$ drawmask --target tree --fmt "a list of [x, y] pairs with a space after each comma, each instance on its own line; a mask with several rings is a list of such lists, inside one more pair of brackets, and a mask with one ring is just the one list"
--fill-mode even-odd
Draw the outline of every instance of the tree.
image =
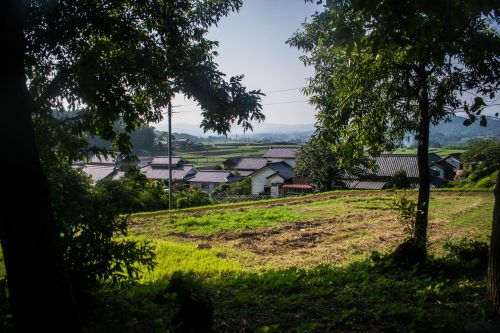
[[498, 172], [495, 190], [495, 197], [492, 226], [492, 231], [490, 241], [490, 248], [488, 264], [487, 280], [486, 278], [488, 300], [490, 313], [495, 317], [500, 318], [500, 159], [498, 165]]
[[345, 1], [327, 1], [322, 12], [315, 14], [310, 22], [303, 25], [303, 31], [298, 32], [287, 42], [307, 53], [302, 59], [308, 65], [314, 66], [315, 73], [305, 90], [318, 110], [317, 120], [318, 134], [330, 143], [342, 162], [348, 163], [351, 156], [358, 157], [366, 153], [376, 157], [384, 151], [392, 151], [403, 138], [406, 131], [416, 133], [419, 176], [420, 176], [414, 247], [425, 256], [426, 251], [430, 180], [428, 164], [429, 126], [450, 118], [458, 111], [464, 111], [470, 116], [463, 124], [471, 124], [477, 117], [482, 125], [486, 125], [488, 119], [481, 113], [487, 102], [493, 99], [499, 87], [500, 49], [500, 36], [494, 25], [499, 23], [498, 2], [449, 0], [443, 1], [392, 1], [388, 0], [374, 1], [349, 0]]
[[356, 177], [361, 175], [365, 169], [361, 167], [367, 165], [363, 159], [359, 159], [351, 168], [347, 169], [339, 164], [338, 156], [332, 150], [329, 144], [317, 138], [310, 139], [297, 154], [296, 159], [296, 168], [295, 172], [298, 174], [306, 174], [310, 183], [315, 185], [319, 191], [326, 191], [340, 188], [344, 188], [347, 186], [346, 182], [348, 177]]
[[[204, 129], [226, 134], [234, 121], [246, 129], [251, 129], [251, 120], [264, 120], [260, 103], [260, 91], [247, 91], [241, 84], [242, 76], [233, 77], [227, 82], [214, 61], [216, 43], [205, 38], [208, 27], [217, 23], [220, 18], [240, 8], [242, 0], [140, 1], [81, 1], [9, 0], [2, 2], [0, 10], [1, 40], [5, 52], [0, 88], [3, 105], [2, 142], [12, 142], [9, 138], [22, 136], [10, 145], [11, 151], [21, 155], [17, 158], [19, 177], [6, 177], [5, 189], [10, 193], [2, 205], [5, 214], [0, 225], [0, 236], [6, 267], [15, 324], [20, 331], [44, 330], [74, 332], [81, 331], [70, 284], [64, 263], [48, 187], [40, 159], [74, 160], [86, 153], [86, 142], [82, 137], [86, 132], [112, 141], [124, 154], [131, 150], [127, 133], [118, 133], [112, 128], [115, 121], [122, 120], [128, 133], [146, 122], [160, 121], [162, 111], [176, 92], [197, 100], [202, 109]], [[10, 165], [9, 154], [3, 154], [2, 167]], [[14, 210], [20, 203], [24, 206], [21, 210]], [[11, 170], [3, 169], [5, 176]]]
[[390, 178], [387, 184], [387, 188], [395, 188], [399, 189], [410, 188], [411, 186], [411, 182], [409, 178], [408, 178], [405, 170], [399, 170]]
[[476, 182], [482, 178], [490, 175], [498, 169], [498, 159], [500, 155], [500, 139], [496, 138], [488, 138], [490, 139], [476, 140], [471, 142], [466, 152], [461, 155], [464, 164], [469, 164], [472, 170], [469, 176], [472, 181]]

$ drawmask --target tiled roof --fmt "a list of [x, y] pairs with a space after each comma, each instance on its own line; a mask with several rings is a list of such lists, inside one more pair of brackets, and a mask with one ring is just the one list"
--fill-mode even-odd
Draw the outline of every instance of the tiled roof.
[[194, 177], [189, 179], [188, 181], [190, 182], [211, 183], [224, 183], [229, 182], [229, 178], [233, 177], [229, 171], [198, 171]]
[[307, 184], [285, 184], [281, 186], [284, 189], [288, 188], [297, 189], [312, 189], [313, 187], [311, 185]]
[[83, 171], [83, 172], [91, 177], [94, 183], [109, 176], [112, 176], [114, 180], [115, 178], [115, 170], [114, 166], [102, 165], [85, 165], [84, 167], [79, 170]]
[[298, 147], [278, 147], [274, 148], [272, 147], [265, 153], [264, 157], [267, 158], [278, 158], [291, 159], [295, 158], [295, 154], [302, 148]]
[[[164, 165], [168, 166], [169, 164], [169, 160], [168, 156], [157, 156], [151, 161], [151, 165], [154, 166], [160, 166]], [[173, 157], [172, 155], [172, 165], [176, 165], [180, 163], [178, 162], [185, 162], [179, 157]]]
[[[169, 180], [169, 172], [168, 168], [160, 168], [151, 166], [147, 166], [140, 171], [145, 174], [148, 179], [165, 180]], [[183, 180], [188, 177], [194, 174], [196, 171], [192, 165], [186, 164], [176, 168], [172, 168], [172, 180]]]
[[347, 184], [348, 189], [354, 189], [375, 190], [380, 190], [384, 189], [387, 184], [386, 182], [381, 182], [361, 181], [352, 181]]
[[419, 176], [417, 157], [416, 155], [396, 154], [392, 154], [390, 155], [382, 155], [376, 158], [376, 163], [378, 167], [378, 171], [373, 175], [380, 177], [391, 177], [400, 170], [405, 170], [407, 177], [414, 178], [418, 178]]
[[436, 162], [442, 159], [443, 158], [438, 155], [439, 154], [433, 153], [429, 153], [428, 156], [429, 164], [435, 163]]
[[236, 165], [235, 169], [240, 170], [258, 170], [262, 168], [267, 165], [267, 160], [264, 158], [251, 158], [245, 157], [240, 160], [240, 162]]
[[243, 177], [249, 176], [250, 175], [254, 173], [256, 171], [252, 170], [240, 170], [239, 172], [238, 170], [239, 175]]
[[284, 179], [287, 180], [293, 178], [294, 175], [293, 170], [290, 166], [283, 162], [277, 162], [275, 163], [270, 163], [266, 166], [275, 172], [274, 173], [274, 174], [268, 177], [266, 178], [268, 178], [276, 174], [280, 176]]

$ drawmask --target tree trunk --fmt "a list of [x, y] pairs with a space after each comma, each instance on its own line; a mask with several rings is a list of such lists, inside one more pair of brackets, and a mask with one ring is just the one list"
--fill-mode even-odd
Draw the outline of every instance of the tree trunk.
[[2, 106], [1, 139], [6, 148], [1, 155], [3, 195], [2, 204], [2, 218], [0, 224], [0, 238], [5, 262], [10, 299], [14, 322], [19, 332], [80, 332], [81, 328], [78, 318], [70, 282], [65, 268], [54, 217], [47, 182], [39, 159], [31, 116], [33, 108], [33, 102], [27, 90], [24, 63], [25, 44], [22, 30], [27, 3], [19, 0], [2, 1], [0, 10], [1, 40], [3, 60], [0, 78], [0, 90]]
[[495, 191], [495, 197], [490, 245], [487, 279], [487, 292], [490, 312], [493, 317], [500, 318], [500, 169], [499, 171]]
[[418, 99], [419, 115], [419, 121], [418, 144], [417, 153], [419, 176], [419, 188], [417, 208], [418, 212], [416, 217], [415, 232], [415, 242], [418, 248], [422, 251], [424, 259], [426, 254], [427, 238], [428, 213], [430, 190], [430, 174], [428, 162], [429, 132], [430, 121], [429, 110], [428, 84], [427, 79], [427, 74], [421, 73], [420, 76], [420, 87]]

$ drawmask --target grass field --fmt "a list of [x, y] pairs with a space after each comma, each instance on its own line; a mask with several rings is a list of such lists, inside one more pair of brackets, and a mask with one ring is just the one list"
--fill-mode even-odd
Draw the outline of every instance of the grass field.
[[[226, 159], [234, 157], [262, 157], [269, 148], [271, 146], [276, 147], [284, 145], [268, 143], [217, 143], [213, 144], [207, 144], [207, 150], [199, 150], [195, 151], [183, 150], [174, 151], [176, 155], [181, 157], [198, 166], [218, 165], [225, 161]], [[292, 146], [290, 145], [285, 145], [286, 146]]]
[[[262, 271], [270, 267], [278, 268], [295, 267], [309, 268], [321, 264], [345, 265], [354, 261], [368, 258], [372, 251], [386, 252], [394, 249], [405, 237], [402, 226], [396, 221], [396, 213], [389, 208], [393, 192], [334, 192], [327, 194], [296, 199], [276, 200], [262, 203], [230, 205], [175, 211], [171, 213], [147, 214], [136, 215], [129, 230], [132, 236], [153, 240], [164, 253], [169, 253], [168, 264], [160, 263], [156, 271], [145, 279], [152, 281], [181, 268], [184, 264], [201, 274], [225, 271]], [[479, 192], [433, 192], [431, 196], [429, 234], [430, 254], [443, 255], [442, 246], [447, 240], [464, 236], [487, 241], [490, 230], [490, 223], [493, 206], [493, 197], [491, 193]], [[220, 259], [197, 265], [190, 262], [191, 255], [196, 262], [201, 253]], [[180, 260], [178, 265], [169, 265], [172, 260]], [[205, 249], [196, 251], [197, 246]]]
[[[429, 148], [429, 153], [435, 153], [443, 158], [451, 154], [458, 153], [462, 153], [466, 151], [463, 149], [457, 149], [437, 148]], [[415, 148], [399, 148], [393, 153], [398, 154], [415, 154], [417, 153], [417, 149]]]
[[[213, 332], [462, 332], [465, 324], [487, 319], [485, 301], [485, 265], [478, 261], [461, 261], [447, 255], [441, 246], [450, 239], [468, 238], [489, 241], [494, 196], [491, 192], [456, 191], [435, 191], [431, 193], [429, 228], [430, 258], [427, 264], [413, 269], [399, 268], [373, 254], [392, 252], [406, 237], [390, 205], [393, 191], [333, 192], [304, 197], [202, 207], [166, 212], [143, 213], [132, 215], [128, 237], [150, 241], [156, 245], [157, 265], [153, 272], [145, 273], [138, 285], [103, 286], [88, 303], [83, 319], [86, 332], [173, 332], [172, 319], [179, 308], [178, 297], [167, 289], [171, 275], [180, 276], [193, 299], [210, 299], [213, 305]], [[196, 317], [201, 310], [192, 310], [191, 314]], [[416, 192], [406, 192], [415, 199]]]
[[[368, 192], [333, 192], [320, 195], [252, 203], [212, 206], [168, 212], [144, 213], [133, 216], [129, 237], [153, 241], [156, 247], [158, 265], [154, 271], [144, 275], [141, 284], [132, 288], [103, 290], [87, 323], [88, 331], [171, 332], [170, 320], [178, 309], [175, 299], [166, 289], [168, 278], [173, 274], [180, 274], [195, 297], [208, 296], [214, 304], [214, 332], [461, 332], [467, 323], [485, 319], [485, 266], [476, 261], [462, 262], [445, 255], [442, 245], [449, 240], [464, 237], [488, 241], [494, 194], [487, 192], [436, 191], [431, 194], [429, 235], [430, 262], [418, 269], [407, 270], [388, 265], [372, 256], [373, 251], [384, 253], [391, 251], [406, 238], [389, 205], [394, 192]], [[408, 192], [413, 198], [417, 192]]]

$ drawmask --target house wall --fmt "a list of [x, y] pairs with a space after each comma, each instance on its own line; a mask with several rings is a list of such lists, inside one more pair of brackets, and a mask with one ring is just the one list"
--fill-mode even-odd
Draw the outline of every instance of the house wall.
[[267, 160], [274, 163], [277, 162], [284, 162], [293, 168], [295, 168], [296, 161], [294, 160], [296, 159], [292, 159], [276, 158], [267, 158]]
[[457, 159], [453, 158], [450, 158], [446, 159], [446, 161], [447, 163], [453, 166], [453, 171], [460, 169], [461, 163]]
[[435, 171], [438, 172], [438, 176], [439, 178], [444, 179], [444, 169], [440, 167], [436, 166], [432, 166], [431, 168], [430, 166], [430, 169]]
[[268, 182], [270, 183], [271, 187], [271, 197], [279, 197], [280, 195], [280, 187], [284, 182], [283, 178], [277, 175], [275, 175], [268, 178]]
[[265, 168], [255, 173], [251, 176], [252, 192], [252, 194], [258, 194], [264, 192], [264, 187], [266, 186], [270, 186], [270, 181], [266, 178], [268, 177], [274, 173], [274, 171], [268, 168]]

